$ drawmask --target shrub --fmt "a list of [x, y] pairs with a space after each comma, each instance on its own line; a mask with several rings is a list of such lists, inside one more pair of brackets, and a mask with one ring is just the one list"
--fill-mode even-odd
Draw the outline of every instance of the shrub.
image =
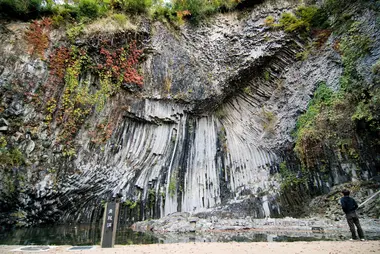
[[164, 4], [166, 5], [161, 4], [157, 4], [154, 8], [154, 12], [153, 17], [156, 19], [160, 20], [167, 19], [167, 20], [176, 22], [177, 21], [177, 17], [175, 12], [174, 12], [169, 4]]
[[298, 29], [303, 26], [303, 24], [294, 14], [290, 13], [283, 13], [279, 21], [279, 27], [284, 28], [285, 31], [288, 32], [292, 32]]
[[244, 1], [240, 0], [223, 0], [225, 1], [214, 0], [213, 2], [215, 7], [221, 10], [225, 10], [223, 9], [230, 10], [236, 8], [239, 3]]
[[42, 6], [42, 0], [0, 0], [0, 17], [3, 17], [19, 19], [25, 19], [35, 18], [39, 15], [41, 10], [43, 9]]
[[[55, 15], [56, 16], [60, 16], [64, 19], [62, 20], [71, 21], [78, 19], [80, 15], [79, 13], [79, 9], [78, 7], [74, 5], [65, 4], [63, 5], [57, 5], [53, 7], [53, 12]], [[60, 19], [59, 17], [58, 19], [62, 21], [61, 17]]]
[[329, 20], [328, 12], [327, 12], [325, 8], [321, 7], [323, 8], [317, 8], [317, 9], [313, 14], [313, 16], [310, 22], [311, 27], [321, 29], [327, 29], [331, 27]]
[[211, 9], [206, 7], [208, 6], [207, 5], [205, 1], [199, 0], [174, 0], [173, 3], [173, 10], [177, 12], [177, 13], [181, 13], [184, 11], [188, 11], [190, 19], [195, 22], [199, 22], [200, 20], [206, 12], [206, 10], [211, 13]]
[[111, 4], [112, 8], [122, 10], [127, 12], [142, 13], [147, 13], [150, 8], [151, 8], [153, 4], [152, 0], [115, 0], [111, 2]]
[[277, 26], [283, 28], [287, 32], [293, 32], [297, 31], [302, 33], [303, 32], [308, 32], [313, 27], [319, 26], [318, 22], [322, 22], [322, 26], [326, 26], [327, 19], [327, 15], [321, 10], [315, 6], [301, 6], [295, 11], [295, 15], [291, 13], [282, 13], [281, 17]]
[[242, 2], [242, 0], [211, 0], [207, 1], [201, 0], [173, 0], [169, 3], [166, 1], [160, 0], [156, 0], [153, 6], [154, 10], [154, 18], [159, 19], [167, 19], [174, 22], [179, 24], [183, 23], [183, 19], [187, 19], [194, 23], [197, 23], [208, 15], [215, 13], [219, 11], [221, 12], [228, 11], [237, 7], [238, 3]]
[[303, 21], [305, 23], [310, 25], [313, 21], [315, 18], [317, 13], [319, 13], [319, 9], [315, 6], [300, 6], [296, 11], [295, 13], [297, 17]]
[[225, 1], [215, 0], [208, 1], [200, 0], [172, 0], [173, 5], [172, 8], [177, 14], [186, 11], [189, 13], [188, 18], [195, 23], [198, 23], [202, 19], [211, 14], [216, 12], [221, 11], [229, 10], [235, 8], [240, 1], [232, 0], [223, 0]]
[[79, 7], [79, 12], [82, 17], [95, 18], [99, 16], [99, 6], [96, 1], [97, 0], [80, 0], [78, 7]]

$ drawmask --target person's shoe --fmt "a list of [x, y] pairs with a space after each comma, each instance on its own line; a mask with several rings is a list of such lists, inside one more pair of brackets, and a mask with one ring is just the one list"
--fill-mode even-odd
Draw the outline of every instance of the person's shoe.
[[354, 241], [354, 239], [352, 238], [350, 238], [349, 241]]
[[361, 241], [365, 241], [365, 239], [360, 239]]

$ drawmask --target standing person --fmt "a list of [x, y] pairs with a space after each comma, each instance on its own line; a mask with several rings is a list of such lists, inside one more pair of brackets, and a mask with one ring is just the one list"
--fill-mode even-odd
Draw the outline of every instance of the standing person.
[[344, 212], [345, 212], [347, 221], [352, 235], [352, 240], [358, 239], [355, 231], [355, 227], [356, 225], [358, 235], [359, 235], [360, 240], [365, 241], [363, 231], [360, 224], [359, 219], [356, 213], [356, 208], [357, 210], [358, 206], [356, 202], [353, 198], [349, 197], [351, 191], [347, 190], [343, 190], [342, 193], [344, 196], [340, 199], [340, 203]]

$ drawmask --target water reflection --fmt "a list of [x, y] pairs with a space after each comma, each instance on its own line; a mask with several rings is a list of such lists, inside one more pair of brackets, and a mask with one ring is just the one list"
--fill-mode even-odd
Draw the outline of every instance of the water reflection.
[[[184, 234], [167, 233], [155, 235], [161, 243], [176, 243], [199, 242], [232, 242], [230, 241], [239, 242], [276, 242], [315, 241], [338, 241], [347, 240], [351, 237], [349, 233], [336, 232], [322, 233], [314, 233], [310, 231], [289, 231], [267, 232], [260, 232], [252, 230], [245, 231], [219, 232], [192, 233]], [[380, 236], [378, 232], [371, 233], [367, 232], [366, 235], [366, 239], [371, 240], [380, 240]]]
[[[284, 231], [280, 232], [259, 232], [255, 231], [231, 232], [212, 232], [179, 234], [174, 233], [156, 234], [135, 232], [126, 227], [118, 228], [116, 236], [115, 243], [123, 245], [134, 244], [173, 243], [200, 242], [277, 242], [310, 241], [324, 241], [345, 240], [349, 238], [348, 233], [347, 235], [337, 232], [318, 234], [311, 232], [296, 232], [298, 231], [288, 232]], [[6, 230], [0, 231], [0, 245], [99, 245], [101, 236], [101, 226], [87, 225], [62, 225]], [[366, 233], [367, 240], [379, 240], [380, 236], [377, 232], [372, 234]]]
[[118, 244], [126, 245], [133, 244], [145, 244], [160, 243], [159, 239], [153, 235], [151, 234], [147, 234], [140, 232], [135, 232], [128, 228], [121, 229], [116, 232], [116, 236], [115, 243]]
[[[0, 231], [0, 245], [4, 244], [5, 245], [99, 245], [101, 238], [101, 226], [89, 225], [61, 225], [16, 229]], [[128, 228], [121, 228], [117, 230], [115, 242], [117, 244], [150, 244], [159, 242], [158, 238], [151, 235], [139, 232], [135, 232]]]
[[0, 244], [15, 245], [87, 245], [100, 244], [100, 236], [101, 232], [99, 227], [88, 225], [56, 225], [54, 226], [49, 226], [25, 228], [6, 230], [0, 231]]

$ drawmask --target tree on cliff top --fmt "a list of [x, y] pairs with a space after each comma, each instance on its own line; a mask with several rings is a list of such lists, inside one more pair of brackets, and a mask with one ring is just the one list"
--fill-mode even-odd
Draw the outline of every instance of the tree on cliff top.
[[0, 18], [5, 18], [24, 19], [33, 18], [37, 17], [44, 8], [42, 4], [43, 0], [0, 0]]

